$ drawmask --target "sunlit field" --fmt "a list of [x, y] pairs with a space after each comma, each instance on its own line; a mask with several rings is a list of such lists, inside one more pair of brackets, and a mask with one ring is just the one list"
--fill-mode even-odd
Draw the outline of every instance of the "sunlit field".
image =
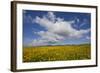
[[24, 47], [23, 50], [23, 62], [37, 62], [52, 61], [60, 61], [75, 60], [82, 60], [91, 59], [91, 49], [90, 44], [83, 44], [79, 45], [71, 45], [57, 46], [45, 46], [31, 47]]

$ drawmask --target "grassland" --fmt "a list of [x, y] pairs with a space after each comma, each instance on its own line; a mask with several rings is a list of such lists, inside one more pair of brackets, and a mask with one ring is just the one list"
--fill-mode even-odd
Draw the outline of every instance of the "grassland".
[[43, 61], [41, 62], [46, 61], [57, 61], [72, 60], [81, 60], [90, 59], [91, 57], [91, 49], [90, 44], [82, 44], [80, 45], [71, 45], [57, 46], [45, 46], [31, 47], [24, 47], [23, 50], [23, 62], [40, 62]]

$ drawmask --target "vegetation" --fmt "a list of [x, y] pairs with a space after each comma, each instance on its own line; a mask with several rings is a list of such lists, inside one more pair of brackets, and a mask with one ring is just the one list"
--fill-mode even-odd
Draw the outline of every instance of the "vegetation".
[[90, 59], [91, 57], [91, 49], [90, 44], [82, 44], [80, 45], [70, 45], [56, 46], [44, 46], [30, 47], [24, 47], [23, 50], [23, 62], [40, 62], [43, 61], [41, 62], [46, 61], [57, 61], [72, 60], [81, 60]]

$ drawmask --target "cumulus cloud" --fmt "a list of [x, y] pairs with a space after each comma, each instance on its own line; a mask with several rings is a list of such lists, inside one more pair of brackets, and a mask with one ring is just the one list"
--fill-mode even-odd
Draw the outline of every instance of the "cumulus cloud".
[[[48, 12], [47, 15], [43, 15], [43, 17], [36, 16], [35, 20], [34, 18], [33, 21], [35, 23], [36, 23], [42, 27], [43, 27], [47, 30], [45, 31], [41, 31], [35, 32], [35, 34], [40, 36], [40, 38], [38, 39], [33, 40], [33, 45], [43, 45], [43, 44], [47, 45], [47, 43], [51, 41], [52, 43], [52, 41], [56, 42], [67, 39], [74, 39], [84, 37], [82, 36], [90, 31], [90, 29], [83, 30], [83, 29], [78, 30], [72, 27], [72, 23], [74, 23], [74, 21], [67, 21], [62, 18], [58, 17], [56, 17], [56, 15], [52, 12]], [[79, 21], [79, 19], [76, 20]]]

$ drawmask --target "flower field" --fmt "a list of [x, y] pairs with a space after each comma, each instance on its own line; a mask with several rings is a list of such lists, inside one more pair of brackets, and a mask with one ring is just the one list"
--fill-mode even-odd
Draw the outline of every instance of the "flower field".
[[37, 62], [52, 61], [60, 61], [75, 60], [80, 60], [91, 59], [91, 48], [90, 44], [82, 44], [78, 45], [69, 45], [55, 46], [44, 46], [30, 47], [24, 47], [23, 50], [23, 62]]

